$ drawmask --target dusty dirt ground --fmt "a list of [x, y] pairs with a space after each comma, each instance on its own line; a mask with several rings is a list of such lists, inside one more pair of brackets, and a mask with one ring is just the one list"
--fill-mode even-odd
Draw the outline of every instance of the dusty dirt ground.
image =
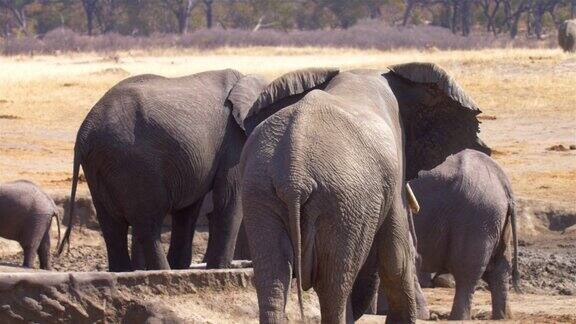
[[[520, 267], [523, 295], [511, 294], [512, 309], [518, 322], [576, 322], [576, 151], [570, 148], [576, 141], [576, 57], [555, 50], [411, 51], [390, 52], [318, 49], [257, 48], [253, 49], [225, 49], [209, 52], [195, 52], [121, 53], [103, 57], [87, 54], [52, 57], [22, 57], [0, 58], [0, 182], [18, 179], [29, 179], [39, 184], [52, 194], [66, 194], [69, 190], [72, 166], [72, 152], [76, 131], [91, 106], [115, 83], [131, 75], [150, 72], [174, 77], [206, 70], [232, 67], [246, 73], [261, 73], [271, 78], [293, 69], [311, 66], [338, 66], [344, 69], [357, 68], [381, 68], [391, 64], [413, 61], [431, 61], [442, 65], [459, 81], [483, 109], [481, 136], [495, 151], [494, 158], [504, 167], [512, 181], [516, 195], [521, 200], [520, 223]], [[153, 301], [162, 300], [186, 320], [204, 322], [254, 322], [258, 312], [254, 290], [243, 291], [217, 291], [196, 292], [188, 296], [143, 296]], [[105, 271], [107, 266], [105, 248], [99, 232], [93, 229], [75, 228], [71, 251], [53, 262], [56, 271]], [[453, 289], [436, 288], [425, 290], [435, 318], [446, 319], [451, 306]], [[17, 243], [0, 239], [0, 265], [14, 266], [21, 263], [22, 255]], [[479, 320], [488, 319], [490, 312], [490, 295], [481, 284], [474, 298], [474, 317]], [[195, 238], [194, 261], [200, 263], [207, 238], [206, 229], [200, 229]], [[306, 295], [306, 313], [318, 320], [319, 312], [314, 293], [309, 291]], [[296, 319], [298, 314], [292, 295], [289, 310], [291, 318]], [[365, 318], [363, 322], [377, 322], [382, 318]], [[169, 241], [169, 231], [162, 236], [165, 243]], [[86, 194], [85, 184], [81, 184], [81, 193]], [[57, 233], [53, 225], [54, 241]]]

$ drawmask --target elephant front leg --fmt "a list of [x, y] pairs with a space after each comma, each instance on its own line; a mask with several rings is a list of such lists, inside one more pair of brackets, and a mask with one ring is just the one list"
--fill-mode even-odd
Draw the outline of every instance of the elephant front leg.
[[136, 237], [134, 233], [133, 226], [132, 229], [131, 252], [131, 259], [132, 269], [136, 271], [137, 270], [146, 270], [146, 263], [143, 249], [136, 239]]
[[209, 218], [209, 240], [205, 258], [208, 269], [215, 268], [225, 268], [229, 266], [233, 258], [238, 233], [242, 219], [242, 208], [239, 183], [239, 176], [236, 165], [230, 169], [220, 170], [217, 174], [213, 189], [213, 201], [214, 209]]
[[196, 222], [200, 212], [200, 210], [203, 200], [200, 201], [173, 213], [172, 218], [172, 224], [171, 239], [168, 254], [168, 260], [171, 269], [186, 269], [190, 267], [192, 256], [192, 246]]

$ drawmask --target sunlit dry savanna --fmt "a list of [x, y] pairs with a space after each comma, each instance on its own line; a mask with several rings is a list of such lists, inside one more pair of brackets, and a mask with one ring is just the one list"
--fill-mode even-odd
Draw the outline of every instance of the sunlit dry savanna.
[[[489, 49], [469, 51], [413, 50], [388, 51], [318, 48], [286, 48], [257, 47], [253, 48], [224, 48], [210, 51], [166, 50], [105, 54], [70, 54], [55, 56], [24, 56], [0, 57], [0, 182], [29, 178], [51, 193], [68, 194], [71, 185], [73, 150], [76, 133], [86, 114], [107, 90], [122, 79], [139, 74], [150, 73], [168, 76], [181, 76], [208, 70], [232, 68], [245, 73], [260, 73], [271, 79], [298, 68], [335, 66], [344, 70], [360, 68], [384, 69], [388, 65], [416, 61], [437, 63], [448, 71], [482, 108], [480, 137], [493, 149], [493, 156], [503, 167], [511, 179], [516, 196], [530, 206], [546, 205], [576, 213], [576, 56], [554, 49]], [[576, 322], [576, 290], [540, 291], [556, 279], [538, 284], [539, 263], [522, 262], [523, 278], [530, 281], [534, 289], [523, 295], [512, 295], [512, 309], [519, 319], [530, 322]], [[213, 296], [200, 300], [167, 297], [162, 300], [188, 320], [226, 321], [255, 320], [257, 312], [256, 298], [253, 290], [250, 295], [234, 291], [218, 298]], [[550, 241], [521, 239], [522, 246], [538, 245], [546, 252], [521, 251], [527, 260], [550, 257], [560, 247], [562, 257], [572, 255], [572, 259], [561, 261], [572, 266], [562, 274], [568, 274], [576, 269], [574, 237], [576, 231], [573, 225]], [[105, 269], [105, 250], [101, 238], [93, 231], [84, 236], [77, 235], [76, 246], [84, 243], [103, 266], [88, 265], [87, 269]], [[435, 317], [445, 318], [449, 312], [453, 290], [426, 290]], [[484, 291], [476, 293], [474, 318], [487, 318], [490, 309], [489, 293]], [[317, 304], [307, 296], [307, 312], [318, 315]], [[522, 233], [528, 233], [526, 222], [521, 220]], [[290, 314], [295, 316], [296, 304], [291, 302]], [[81, 192], [87, 194], [86, 184], [81, 182]], [[15, 254], [15, 250], [1, 251], [3, 255]], [[85, 258], [76, 264], [95, 262]], [[206, 240], [206, 235], [194, 239]]]
[[[473, 51], [434, 51], [400, 50], [390, 52], [309, 48], [246, 48], [242, 49], [222, 49], [208, 52], [167, 50], [154, 52], [120, 53], [108, 56], [82, 54], [61, 56], [11, 57], [0, 58], [0, 153], [0, 177], [3, 181], [26, 177], [48, 188], [68, 188], [71, 172], [72, 152], [76, 131], [89, 109], [114, 84], [131, 75], [151, 73], [167, 76], [180, 76], [208, 70], [234, 68], [244, 73], [261, 73], [271, 79], [293, 69], [317, 66], [336, 66], [342, 69], [367, 68], [384, 68], [388, 65], [413, 61], [428, 61], [438, 63], [450, 72], [482, 108], [481, 136], [495, 151], [494, 157], [508, 170], [518, 196], [574, 205], [576, 182], [576, 152], [568, 147], [576, 143], [576, 57], [554, 49], [497, 49]], [[554, 145], [563, 145], [567, 150], [550, 150]]]

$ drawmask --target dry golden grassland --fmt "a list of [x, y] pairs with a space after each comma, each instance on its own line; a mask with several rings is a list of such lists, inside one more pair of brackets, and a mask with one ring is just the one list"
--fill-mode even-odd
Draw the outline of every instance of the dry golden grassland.
[[115, 83], [129, 76], [144, 73], [178, 76], [214, 69], [233, 68], [245, 73], [261, 73], [271, 79], [293, 69], [316, 66], [336, 66], [343, 69], [362, 68], [381, 68], [392, 64], [414, 61], [428, 61], [438, 63], [451, 73], [483, 109], [481, 137], [496, 150], [494, 155], [511, 177], [517, 196], [576, 206], [576, 150], [546, 150], [551, 146], [560, 144], [567, 148], [576, 143], [576, 56], [563, 53], [559, 50], [537, 49], [498, 49], [474, 51], [427, 51], [407, 50], [391, 52], [308, 48], [246, 48], [242, 49], [223, 49], [205, 52], [193, 51], [178, 52], [173, 50], [151, 52], [122, 53], [106, 56], [79, 54], [68, 56], [8, 57], [0, 58], [0, 182], [23, 178], [32, 180], [50, 189], [69, 190], [72, 165], [72, 152], [76, 131], [89, 109]]

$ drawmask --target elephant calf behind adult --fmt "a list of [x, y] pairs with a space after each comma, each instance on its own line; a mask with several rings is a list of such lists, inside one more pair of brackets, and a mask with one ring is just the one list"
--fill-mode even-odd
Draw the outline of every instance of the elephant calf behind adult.
[[[448, 157], [446, 161], [431, 171], [421, 172], [418, 178], [410, 183], [421, 207], [420, 213], [414, 216], [418, 249], [421, 259], [421, 272], [449, 272], [453, 274], [456, 282], [456, 292], [450, 317], [457, 320], [470, 319], [471, 299], [478, 281], [481, 277], [488, 283], [492, 298], [492, 316], [496, 319], [510, 317], [507, 299], [508, 283], [511, 273], [516, 288], [518, 283], [516, 222], [513, 196], [509, 180], [499, 165], [487, 155], [473, 150], [466, 150]], [[510, 234], [512, 234], [514, 255], [513, 263], [510, 254]]]
[[24, 258], [23, 267], [33, 268], [36, 255], [38, 255], [41, 269], [51, 270], [50, 257], [50, 226], [52, 221], [52, 217], [56, 217], [58, 228], [58, 242], [60, 239], [60, 227], [57, 210], [53, 200], [36, 185], [28, 181], [22, 180], [18, 181], [5, 183], [0, 185], [0, 236], [12, 240], [18, 241], [23, 249], [24, 253]]
[[576, 19], [568, 20], [563, 23], [560, 27], [558, 31], [558, 38], [559, 44], [562, 49], [567, 52], [576, 52]]
[[[75, 149], [72, 201], [75, 195], [79, 166], [83, 167], [106, 244], [110, 271], [130, 271], [132, 267], [127, 245], [127, 232], [130, 224], [136, 242], [143, 247], [146, 269], [188, 268], [191, 260], [191, 246], [195, 225], [204, 196], [212, 189], [214, 209], [209, 220], [210, 235], [206, 259], [209, 268], [226, 267], [231, 261], [241, 216], [238, 173], [237, 166], [246, 136], [235, 120], [242, 112], [234, 111], [232, 105], [242, 107], [243, 101], [252, 99], [266, 83], [257, 76], [244, 76], [233, 69], [205, 72], [178, 78], [169, 78], [153, 75], [141, 75], [124, 80], [107, 92], [90, 111], [78, 131]], [[168, 213], [172, 214], [172, 231], [168, 260], [164, 254], [160, 240], [162, 220]], [[66, 231], [64, 241], [68, 239], [70, 231]]]

